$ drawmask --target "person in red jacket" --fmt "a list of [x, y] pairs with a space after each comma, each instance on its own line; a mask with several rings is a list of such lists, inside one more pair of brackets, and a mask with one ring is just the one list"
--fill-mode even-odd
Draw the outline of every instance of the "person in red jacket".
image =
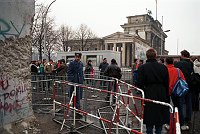
[[[182, 131], [183, 130], [188, 130], [189, 128], [189, 126], [184, 125], [185, 121], [183, 111], [183, 103], [184, 97], [176, 97], [172, 95], [172, 92], [173, 88], [175, 85], [178, 79], [178, 72], [176, 67], [174, 67], [174, 61], [172, 57], [167, 57], [165, 61], [166, 61], [166, 65], [168, 69], [169, 77], [169, 94], [171, 97], [172, 101], [174, 105], [174, 107], [178, 107], [179, 115], [180, 123]], [[179, 68], [180, 72], [180, 76], [184, 81], [185, 79], [185, 78], [181, 70]]]

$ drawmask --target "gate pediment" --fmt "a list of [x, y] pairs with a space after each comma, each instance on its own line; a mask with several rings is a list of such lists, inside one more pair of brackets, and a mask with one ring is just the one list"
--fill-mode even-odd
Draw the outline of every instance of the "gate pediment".
[[134, 35], [128, 34], [126, 34], [122, 32], [118, 32], [111, 34], [102, 38], [105, 40], [109, 40], [109, 39], [113, 40], [126, 39], [133, 39]]

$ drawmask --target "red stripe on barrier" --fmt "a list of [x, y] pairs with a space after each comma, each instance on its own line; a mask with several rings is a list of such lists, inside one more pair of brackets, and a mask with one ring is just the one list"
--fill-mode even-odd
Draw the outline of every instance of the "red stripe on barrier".
[[[122, 98], [122, 102], [126, 105], [127, 105], [125, 102], [125, 100], [123, 96], [120, 98]], [[128, 98], [129, 98], [129, 97], [128, 96]]]
[[144, 100], [142, 100], [142, 104], [140, 105], [142, 105], [141, 112], [141, 119], [144, 119]]
[[74, 109], [76, 106], [76, 96], [74, 96]]
[[101, 92], [106, 92], [107, 93], [109, 91], [105, 90], [101, 90]]
[[108, 123], [110, 123], [112, 122], [108, 120], [103, 118], [100, 118], [98, 119]]
[[179, 123], [179, 116], [178, 112], [175, 111], [175, 123]]
[[132, 129], [131, 132], [132, 132], [136, 134], [142, 134], [142, 132], [138, 132], [138, 131]]
[[64, 104], [60, 104], [61, 106], [68, 107], [68, 105]]
[[170, 115], [170, 127], [168, 133], [168, 134], [172, 134], [173, 130], [173, 112], [171, 112]]
[[70, 103], [69, 105], [68, 103], [67, 108], [64, 114], [64, 118], [66, 119], [67, 117], [68, 111], [69, 113]]
[[137, 117], [139, 115], [138, 110], [136, 106], [136, 103], [134, 103], [134, 107], [136, 112]]
[[117, 113], [116, 117], [116, 121], [118, 124], [120, 120], [119, 119], [119, 108], [117, 106], [116, 115]]
[[[127, 102], [127, 104], [130, 104], [130, 97], [128, 97]], [[128, 90], [128, 95], [130, 95], [131, 94], [131, 90]]]
[[82, 88], [90, 88], [87, 86], [79, 86]]
[[90, 113], [84, 112], [86, 111], [80, 110], [78, 108], [77, 112], [79, 112], [83, 114], [84, 115], [88, 115]]
[[[178, 110], [179, 109], [175, 108], [174, 119], [174, 134], [176, 134], [178, 130], [177, 129], [176, 124], [178, 123], [179, 124], [179, 117]], [[179, 125], [179, 126], [180, 126], [181, 125]]]

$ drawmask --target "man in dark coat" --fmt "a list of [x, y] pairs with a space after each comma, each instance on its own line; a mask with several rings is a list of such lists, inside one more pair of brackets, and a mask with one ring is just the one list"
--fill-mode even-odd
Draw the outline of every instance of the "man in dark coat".
[[117, 79], [121, 79], [122, 74], [121, 76], [121, 70], [117, 64], [116, 60], [114, 59], [112, 59], [111, 62], [111, 64], [105, 69], [104, 74], [105, 76], [117, 78]]
[[[67, 73], [69, 83], [70, 82], [81, 84], [83, 84], [84, 77], [83, 70], [83, 64], [80, 60], [82, 55], [81, 53], [75, 53], [75, 60], [71, 61], [68, 68]], [[77, 87], [76, 90], [76, 108], [79, 109], [80, 109], [80, 99], [82, 99], [82, 96], [83, 92], [82, 88]], [[71, 97], [74, 90], [74, 87], [71, 87], [70, 90], [70, 94], [69, 92], [70, 97]]]
[[[109, 64], [107, 62], [107, 58], [104, 58], [102, 64], [101, 62], [99, 66], [100, 74], [100, 79], [106, 79], [106, 77], [104, 77], [104, 72], [107, 67]], [[104, 87], [106, 83], [105, 81], [101, 81], [101, 83]]]
[[[168, 93], [169, 81], [168, 71], [165, 65], [158, 63], [156, 59], [156, 52], [155, 50], [151, 48], [152, 49], [147, 50], [146, 54], [147, 60], [145, 64], [141, 65], [138, 69], [138, 87], [144, 90], [145, 98], [158, 101], [169, 103], [169, 97]], [[169, 119], [169, 107], [149, 102], [145, 102], [144, 113], [144, 124], [146, 124], [147, 131], [147, 134], [153, 134], [153, 128], [155, 125], [156, 133], [157, 134], [161, 134], [163, 124], [168, 123]]]
[[186, 111], [186, 115], [185, 122], [188, 123], [191, 121], [192, 111], [192, 88], [191, 79], [191, 75], [194, 71], [193, 66], [194, 66], [192, 61], [191, 61], [189, 57], [190, 57], [190, 53], [186, 50], [182, 50], [184, 51], [181, 51], [181, 60], [174, 65], [174, 66], [178, 68], [182, 71], [187, 83], [188, 83], [189, 88], [189, 92], [185, 95]]
[[[111, 60], [111, 64], [105, 69], [104, 74], [105, 76], [112, 77], [119, 79], [121, 79], [121, 75], [122, 76], [120, 67], [118, 66], [116, 61], [117, 60], [113, 59]], [[115, 93], [116, 91], [116, 79], [114, 82], [114, 88], [113, 89]], [[107, 100], [109, 100], [110, 96], [110, 95], [108, 92], [106, 99]], [[115, 103], [115, 98], [113, 98], [113, 102]]]
[[101, 62], [99, 66], [100, 74], [101, 75], [103, 75], [105, 70], [109, 64], [108, 65], [107, 60], [108, 59], [104, 58], [102, 64]]

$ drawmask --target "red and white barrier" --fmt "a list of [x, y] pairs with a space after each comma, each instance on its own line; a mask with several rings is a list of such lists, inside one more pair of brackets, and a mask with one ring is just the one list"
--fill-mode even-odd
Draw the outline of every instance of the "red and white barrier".
[[[87, 115], [107, 123], [111, 124], [116, 126], [116, 134], [120, 133], [119, 132], [119, 127], [123, 128], [130, 132], [138, 134], [142, 134], [143, 130], [143, 126], [144, 108], [144, 103], [147, 102], [155, 103], [159, 105], [163, 105], [169, 107], [170, 111], [170, 115], [173, 115], [173, 108], [170, 104], [163, 102], [147, 99], [144, 98], [144, 92], [140, 89], [134, 86], [124, 82], [117, 79], [115, 79], [117, 83], [116, 84], [116, 92], [110, 91], [104, 89], [100, 89], [88, 86], [78, 84], [74, 83], [71, 83], [67, 81], [55, 81], [54, 86], [54, 93], [53, 97], [54, 107], [53, 107], [55, 112], [56, 111], [55, 106], [56, 104], [67, 108], [61, 129], [62, 131], [66, 118], [67, 118], [66, 114], [68, 114], [69, 109], [72, 109], [74, 112], [74, 119], [73, 124], [75, 127], [75, 121], [76, 119], [75, 112], [78, 112], [86, 116]], [[104, 93], [108, 93], [116, 98], [116, 104], [112, 120], [110, 121], [104, 118], [100, 118], [100, 117], [94, 115], [82, 110], [76, 109], [76, 87], [79, 87], [84, 88], [88, 90], [92, 90]], [[57, 101], [56, 100], [56, 90], [55, 83], [66, 84], [72, 86], [74, 86], [74, 90], [72, 95], [68, 104], [63, 104]], [[140, 130], [138, 131], [127, 127], [128, 113], [132, 114], [140, 123]], [[121, 104], [125, 107], [127, 115], [126, 119], [126, 126], [124, 126], [119, 123], [120, 119], [120, 109], [119, 105]], [[123, 94], [120, 90], [119, 82], [120, 83], [127, 84], [128, 88], [127, 94]], [[142, 101], [141, 102], [141, 116], [139, 117], [136, 105], [134, 99]], [[133, 90], [135, 89], [141, 92], [142, 97], [133, 96], [131, 90]], [[135, 109], [135, 112], [133, 111], [129, 108], [130, 104], [130, 100], [128, 99], [132, 99], [133, 104]], [[73, 102], [74, 102], [74, 107], [71, 107], [72, 103]], [[124, 97], [128, 98], [126, 103]], [[170, 125], [170, 129], [172, 129], [172, 127], [171, 124]], [[90, 78], [93, 79], [95, 78]]]
[[179, 121], [179, 116], [178, 109], [176, 106], [174, 114], [174, 133], [177, 134], [181, 134], [180, 124]]

